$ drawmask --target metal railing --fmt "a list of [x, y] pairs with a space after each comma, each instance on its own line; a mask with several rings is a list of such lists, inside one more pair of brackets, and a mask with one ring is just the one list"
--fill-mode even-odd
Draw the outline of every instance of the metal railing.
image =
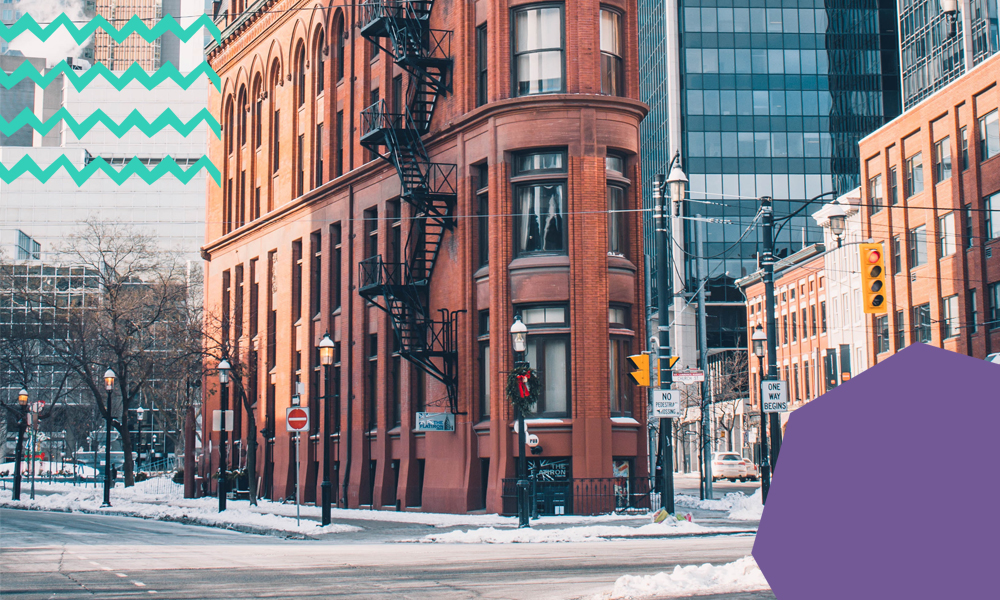
[[[557, 481], [531, 479], [531, 498], [530, 503], [539, 515], [572, 514], [576, 515], [619, 514], [646, 514], [660, 509], [659, 493], [652, 492], [653, 480], [647, 477], [622, 478], [580, 478]], [[504, 516], [517, 514], [516, 487], [517, 478], [503, 479], [502, 490], [502, 508]]]

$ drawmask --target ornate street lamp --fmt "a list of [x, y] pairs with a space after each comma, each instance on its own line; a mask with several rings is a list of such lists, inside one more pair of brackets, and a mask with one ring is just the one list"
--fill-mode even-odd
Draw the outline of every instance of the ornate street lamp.
[[217, 367], [219, 380], [221, 385], [220, 396], [220, 441], [219, 450], [220, 456], [218, 480], [217, 487], [219, 512], [225, 512], [228, 488], [228, 479], [227, 448], [228, 438], [227, 423], [228, 401], [228, 388], [231, 366], [228, 360], [224, 358]]
[[116, 375], [112, 369], [108, 368], [103, 376], [105, 387], [107, 394], [106, 409], [105, 463], [104, 494], [102, 507], [110, 507], [110, 490], [113, 484], [111, 477], [112, 468], [111, 459], [111, 443], [112, 413], [112, 393], [116, 379]]
[[330, 403], [332, 399], [331, 395], [332, 391], [331, 387], [330, 368], [334, 361], [335, 344], [327, 331], [318, 345], [320, 362], [324, 369], [324, 400], [323, 404], [324, 416], [323, 434], [324, 438], [323, 449], [324, 454], [323, 463], [323, 480], [321, 484], [321, 499], [322, 503], [321, 516], [321, 522], [323, 526], [329, 525], [331, 521], [332, 483], [330, 479], [331, 474], [330, 457], [330, 446], [331, 424]]
[[20, 409], [20, 414], [18, 422], [18, 435], [15, 456], [15, 467], [12, 498], [16, 501], [20, 500], [21, 480], [21, 464], [23, 459], [24, 441], [24, 436], [27, 425], [27, 406], [29, 397], [26, 389], [23, 387], [19, 390], [17, 398]]
[[[524, 414], [520, 404], [515, 403], [518, 432], [518, 444], [519, 448], [517, 492], [519, 528], [530, 527], [528, 504], [528, 494], [530, 483], [527, 478], [526, 441], [526, 430]], [[527, 328], [518, 314], [510, 329], [512, 344], [515, 356], [515, 369], [529, 367], [524, 357], [527, 350]]]
[[137, 457], [138, 455], [137, 464], [137, 469], [141, 472], [141, 461], [142, 445], [141, 430], [143, 418], [145, 411], [143, 407], [140, 406], [136, 408], [137, 426]]
[[765, 502], [769, 491], [770, 483], [770, 466], [767, 439], [767, 417], [764, 412], [763, 401], [763, 388], [764, 374], [763, 359], [765, 355], [765, 345], [767, 341], [767, 335], [761, 326], [757, 325], [751, 337], [754, 355], [758, 358], [760, 385], [757, 389], [758, 397], [760, 404], [760, 418], [761, 422], [760, 435], [761, 457], [760, 473], [762, 488], [762, 495]]

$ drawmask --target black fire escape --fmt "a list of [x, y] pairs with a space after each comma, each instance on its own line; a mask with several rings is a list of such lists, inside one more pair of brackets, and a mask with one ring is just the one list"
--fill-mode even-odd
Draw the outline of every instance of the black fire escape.
[[455, 226], [454, 211], [457, 198], [457, 165], [432, 163], [421, 137], [429, 132], [438, 98], [450, 92], [452, 59], [450, 53], [451, 32], [431, 29], [429, 23], [434, 0], [370, 0], [362, 4], [361, 35], [384, 50], [409, 74], [405, 106], [398, 98], [393, 98], [392, 106], [383, 99], [362, 111], [361, 144], [394, 165], [401, 183], [400, 198], [414, 208], [404, 257], [392, 257], [394, 262], [387, 262], [379, 255], [364, 259], [359, 266], [359, 294], [390, 314], [400, 355], [446, 385], [451, 412], [457, 413], [457, 313], [442, 308], [432, 315], [429, 306], [429, 284], [445, 233]]

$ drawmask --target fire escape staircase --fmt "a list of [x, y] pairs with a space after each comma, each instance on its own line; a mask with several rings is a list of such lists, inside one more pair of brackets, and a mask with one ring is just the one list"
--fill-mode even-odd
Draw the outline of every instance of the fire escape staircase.
[[431, 29], [429, 23], [434, 0], [368, 0], [362, 6], [361, 35], [378, 46], [408, 73], [408, 91], [405, 105], [390, 107], [386, 100], [380, 100], [362, 111], [361, 144], [395, 166], [401, 185], [401, 199], [414, 207], [405, 258], [395, 257], [386, 262], [380, 254], [366, 259], [359, 264], [359, 294], [390, 314], [400, 355], [446, 385], [450, 410], [457, 414], [457, 313], [441, 308], [436, 316], [429, 310], [429, 284], [446, 231], [455, 227], [454, 211], [457, 199], [457, 165], [432, 162], [421, 138], [429, 132], [438, 98], [451, 92], [451, 32]]

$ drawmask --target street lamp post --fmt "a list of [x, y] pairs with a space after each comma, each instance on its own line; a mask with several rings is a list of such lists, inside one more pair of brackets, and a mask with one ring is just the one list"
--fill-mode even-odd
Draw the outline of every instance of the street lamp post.
[[23, 386], [18, 393], [18, 403], [20, 410], [18, 425], [18, 435], [15, 456], [15, 467], [12, 498], [16, 501], [20, 500], [21, 483], [22, 479], [21, 472], [21, 465], [23, 458], [24, 440], [24, 436], [27, 425], [27, 413], [28, 393]]
[[[518, 425], [518, 440], [519, 452], [518, 465], [517, 496], [519, 528], [530, 527], [528, 504], [528, 495], [530, 484], [527, 478], [526, 435], [525, 418], [519, 404], [515, 403], [516, 416]], [[515, 356], [515, 367], [526, 366], [525, 355], [527, 348], [527, 328], [518, 314], [510, 329], [512, 344]]]
[[[763, 407], [763, 393], [762, 386], [757, 388], [760, 405], [760, 414], [761, 426], [760, 431], [761, 461], [760, 470], [762, 493], [762, 503], [766, 503], [770, 485], [770, 464], [768, 454], [767, 431], [767, 419]], [[760, 379], [762, 384], [764, 375], [763, 366], [764, 348], [767, 336], [759, 324], [755, 329], [752, 337], [753, 353], [758, 359], [759, 371], [761, 375]]]
[[137, 468], [141, 473], [141, 464], [142, 444], [141, 431], [144, 413], [144, 408], [140, 406], [136, 408], [137, 426]]
[[112, 393], [115, 383], [116, 376], [113, 370], [108, 368], [103, 376], [107, 395], [106, 409], [105, 462], [104, 493], [102, 507], [110, 507], [110, 490], [112, 485], [111, 476], [111, 439], [112, 417]]
[[842, 206], [838, 203], [831, 203], [826, 210], [831, 232], [835, 237], [838, 249], [842, 247], [842, 239], [846, 226], [846, 212]]
[[331, 524], [332, 483], [331, 479], [330, 452], [331, 418], [330, 403], [332, 399], [331, 394], [331, 386], [330, 369], [334, 360], [335, 344], [326, 331], [319, 345], [320, 362], [324, 369], [323, 438], [323, 480], [321, 484], [321, 499], [322, 503], [321, 524], [325, 526]]
[[228, 385], [231, 366], [227, 359], [223, 359], [217, 367], [220, 386], [220, 419], [221, 423], [219, 453], [220, 453], [218, 482], [217, 487], [219, 512], [226, 511], [226, 500], [228, 484], [227, 444], [228, 440], [227, 423], [228, 399]]

